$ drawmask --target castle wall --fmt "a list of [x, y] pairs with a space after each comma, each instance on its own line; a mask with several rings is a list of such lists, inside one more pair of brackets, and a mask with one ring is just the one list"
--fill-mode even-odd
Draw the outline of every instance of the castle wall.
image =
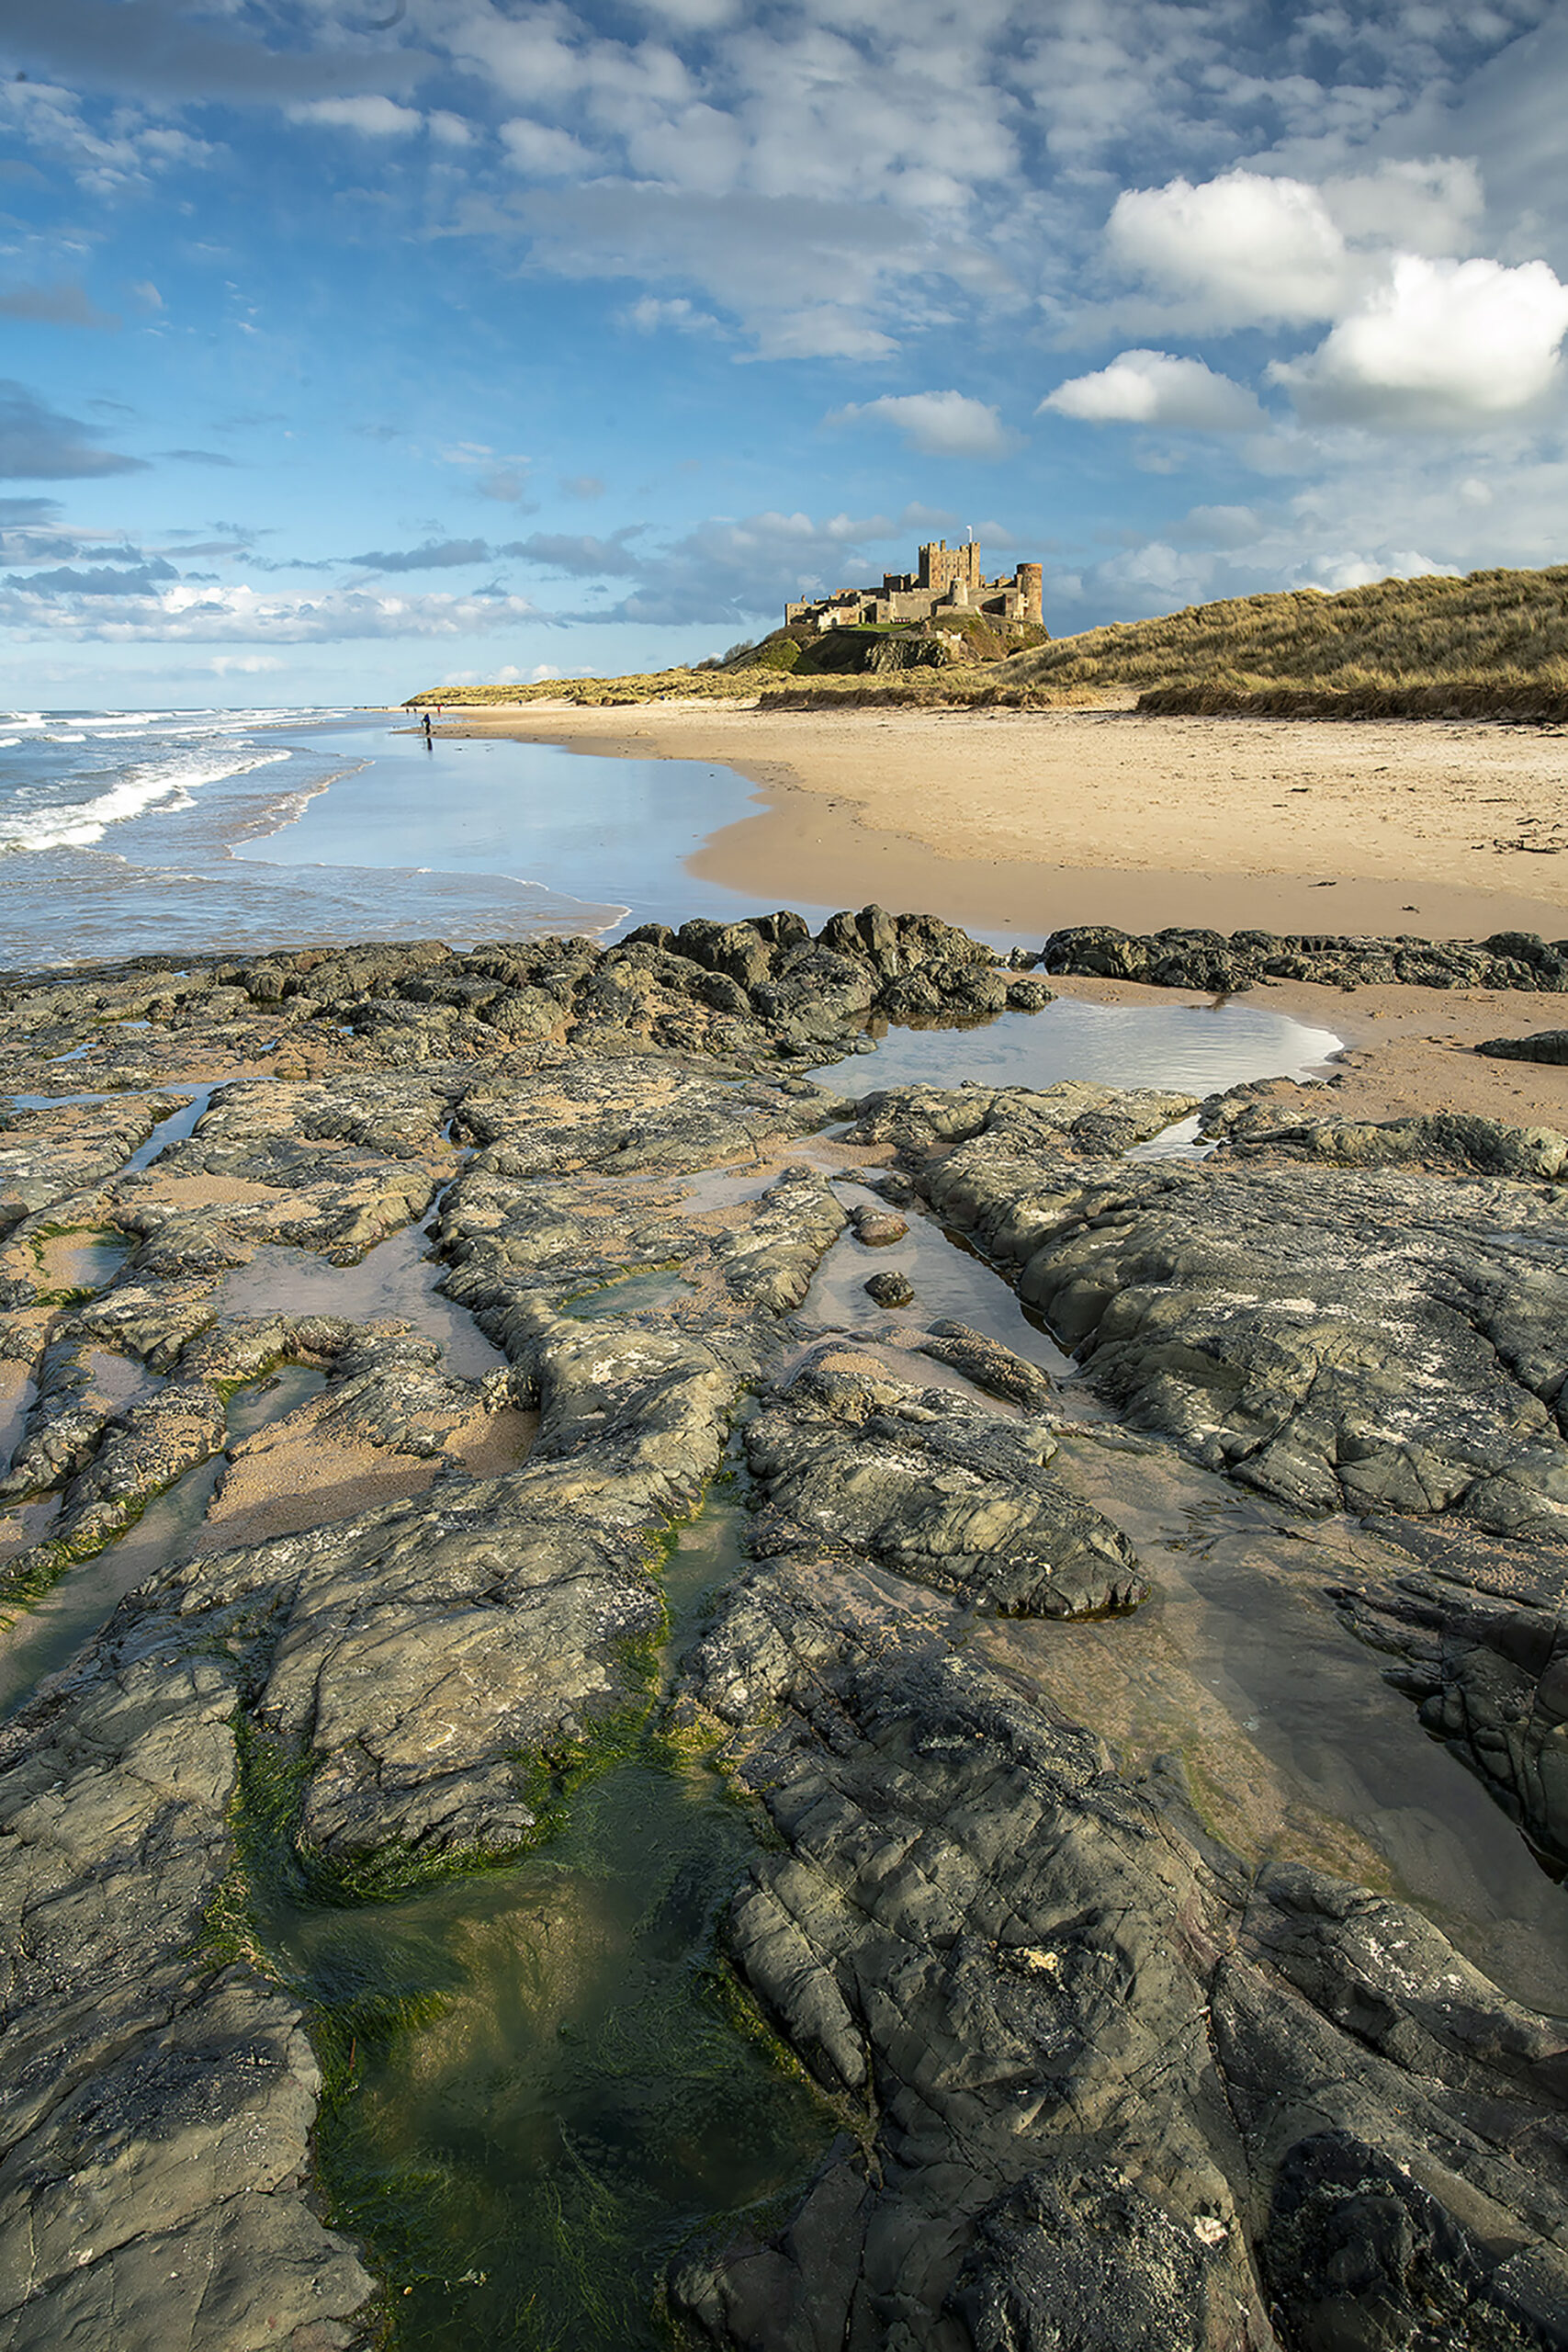
[[951, 549], [941, 540], [919, 549], [919, 568], [917, 574], [884, 574], [881, 589], [842, 590], [831, 596], [789, 604], [784, 608], [785, 626], [814, 621], [820, 630], [836, 626], [911, 624], [940, 618], [942, 611], [974, 610], [1017, 624], [1043, 624], [1043, 569], [1039, 564], [1021, 563], [1012, 575], [986, 580], [981, 571], [979, 544], [971, 540]]

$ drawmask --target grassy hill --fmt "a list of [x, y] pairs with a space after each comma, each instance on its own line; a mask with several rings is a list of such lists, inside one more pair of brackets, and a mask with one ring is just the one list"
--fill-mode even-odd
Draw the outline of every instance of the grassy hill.
[[1457, 578], [1392, 580], [1336, 594], [1296, 591], [1221, 601], [1142, 622], [1114, 625], [1043, 643], [981, 666], [913, 670], [892, 675], [804, 674], [768, 658], [787, 637], [784, 631], [718, 665], [626, 677], [435, 690], [408, 705], [501, 706], [558, 698], [603, 707], [690, 696], [724, 700], [758, 697], [767, 709], [924, 707], [1042, 708], [1137, 695], [1139, 709], [1151, 713], [1356, 717], [1412, 716], [1568, 720], [1568, 565], [1536, 571], [1492, 570]]
[[1464, 576], [1392, 580], [1335, 594], [1303, 590], [1222, 601], [1149, 620], [1099, 628], [1020, 654], [997, 666], [991, 676], [1026, 688], [1135, 688], [1145, 709], [1305, 708], [1519, 709], [1535, 717], [1568, 711], [1568, 565], [1539, 571], [1493, 570]]

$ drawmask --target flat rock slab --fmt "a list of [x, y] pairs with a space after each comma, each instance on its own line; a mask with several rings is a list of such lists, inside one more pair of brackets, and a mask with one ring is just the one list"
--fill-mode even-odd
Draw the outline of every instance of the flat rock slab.
[[877, 1362], [829, 1345], [795, 1373], [778, 1406], [747, 1425], [747, 1456], [761, 1501], [756, 1542], [782, 1551], [801, 1541], [847, 1547], [925, 1584], [959, 1591], [985, 1611], [1071, 1618], [1134, 1606], [1150, 1589], [1129, 1544], [1103, 1516], [1067, 1492], [1049, 1473], [1056, 1444], [1047, 1423], [1005, 1419], [945, 1389], [913, 1390], [890, 1378]]
[[934, 1208], [1012, 1273], [1022, 1299], [1043, 1314], [1062, 1345], [1078, 1350], [1095, 1386], [1140, 1425], [1173, 1435], [1201, 1460], [1287, 1502], [1314, 1510], [1461, 1510], [1497, 1532], [1551, 1532], [1568, 1517], [1568, 1453], [1557, 1411], [1568, 1363], [1568, 1213], [1538, 1189], [1390, 1170], [1236, 1170], [1204, 1162], [1083, 1167], [1023, 1150], [998, 1126], [931, 1160], [919, 1180]]
[[[899, 1641], [869, 1592], [836, 1589], [825, 1566], [780, 1558], [735, 1591], [694, 1659], [695, 1693], [736, 1730], [739, 1767], [762, 1793], [783, 1849], [759, 1859], [730, 1917], [736, 1962], [806, 2064], [863, 2118], [868, 2148], [831, 2158], [786, 2226], [677, 2268], [673, 2302], [707, 2343], [768, 2352], [971, 2345], [993, 2352], [1077, 2343], [1100, 2352], [1348, 2345], [1391, 2352], [1419, 2343], [1520, 2346], [1559, 2342], [1568, 2325], [1568, 2179], [1559, 2153], [1568, 2068], [1561, 2026], [1507, 2002], [1419, 1917], [1312, 1871], [1244, 1868], [1201, 1836], [1173, 1781], [1122, 1781], [1090, 1736], [1051, 1722], [927, 1631]], [[764, 1702], [782, 1712], [775, 1734], [749, 1732]]]

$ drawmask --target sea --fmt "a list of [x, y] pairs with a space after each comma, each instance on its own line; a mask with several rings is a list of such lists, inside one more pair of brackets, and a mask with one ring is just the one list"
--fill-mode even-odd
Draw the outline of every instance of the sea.
[[589, 757], [549, 745], [422, 738], [404, 712], [262, 708], [16, 711], [0, 718], [0, 965], [14, 970], [144, 953], [186, 954], [381, 939], [441, 938], [455, 946], [566, 931], [608, 938], [633, 922], [753, 911], [743, 895], [686, 876], [682, 863], [712, 831], [753, 811], [752, 787], [731, 770], [695, 763]]
[[[757, 788], [729, 767], [695, 762], [610, 757], [514, 740], [423, 739], [404, 711], [255, 708], [22, 711], [0, 714], [0, 971], [28, 972], [146, 954], [188, 956], [379, 940], [440, 939], [454, 947], [568, 932], [610, 940], [640, 922], [740, 919], [777, 904], [691, 875], [686, 862], [711, 834], [756, 812]], [[843, 1090], [897, 1082], [1043, 1085], [1069, 1076], [1207, 1092], [1253, 1078], [1318, 1070], [1341, 1042], [1250, 999], [1210, 1005], [1101, 1006], [1063, 998], [1039, 1016], [1005, 1014], [980, 1030], [902, 1030], [880, 1036], [875, 1077], [852, 1061], [831, 1081]], [[815, 928], [833, 909], [800, 906]], [[928, 910], [960, 922], [962, 909]]]

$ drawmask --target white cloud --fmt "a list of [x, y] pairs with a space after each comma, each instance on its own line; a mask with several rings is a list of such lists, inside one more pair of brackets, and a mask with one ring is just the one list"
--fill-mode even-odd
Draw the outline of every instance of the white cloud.
[[648, 295], [616, 314], [617, 322], [647, 335], [666, 328], [688, 334], [707, 334], [723, 332], [719, 320], [712, 314], [700, 310], [685, 296], [664, 300]]
[[516, 169], [538, 179], [579, 177], [597, 168], [593, 155], [570, 132], [525, 118], [517, 118], [502, 124], [500, 132], [510, 162]]
[[997, 408], [952, 389], [879, 398], [864, 403], [852, 403], [831, 413], [824, 421], [832, 425], [885, 422], [898, 431], [909, 447], [930, 456], [998, 460], [1014, 453], [1021, 445], [1021, 437], [1003, 424]]
[[457, 149], [466, 148], [473, 144], [474, 133], [471, 126], [463, 117], [444, 109], [435, 109], [427, 117], [427, 126], [431, 137], [439, 143]]
[[1454, 256], [1468, 248], [1484, 209], [1484, 190], [1473, 158], [1440, 157], [1423, 160], [1385, 162], [1372, 171], [1325, 179], [1320, 190], [1326, 211], [1346, 237], [1436, 256]]
[[908, 0], [896, 16], [841, 29], [817, 6], [784, 16], [695, 0], [675, 0], [646, 40], [608, 40], [552, 0], [509, 17], [486, 0], [447, 0], [457, 20], [449, 37], [454, 54], [527, 109], [503, 130], [512, 162], [536, 182], [592, 182], [470, 209], [469, 228], [528, 236], [530, 266], [569, 276], [637, 277], [650, 296], [685, 296], [733, 314], [764, 357], [886, 358], [902, 330], [949, 311], [952, 284], [999, 293], [1009, 282], [998, 256], [986, 250], [981, 216], [1017, 195], [1016, 101], [1007, 88], [1009, 48], [998, 37], [1019, 0], [985, 0], [962, 24], [931, 0]]
[[169, 126], [142, 124], [130, 109], [115, 109], [105, 130], [95, 130], [88, 122], [73, 92], [51, 83], [8, 78], [0, 81], [0, 116], [29, 147], [69, 170], [84, 190], [99, 197], [113, 198], [156, 174], [179, 166], [197, 167], [220, 153], [216, 146]]
[[389, 638], [439, 638], [488, 632], [543, 617], [528, 599], [517, 596], [402, 595], [344, 590], [311, 594], [263, 594], [247, 586], [183, 582], [157, 593], [134, 595], [33, 593], [21, 584], [0, 591], [0, 619], [24, 641], [53, 637], [104, 643], [171, 642], [303, 643]]
[[1350, 272], [1345, 242], [1318, 188], [1298, 180], [1268, 177], [1239, 168], [1198, 186], [1179, 177], [1162, 187], [1123, 191], [1115, 203], [1107, 228], [1108, 249], [1119, 265], [1167, 294], [1185, 298], [1198, 322], [1219, 327], [1273, 321], [1307, 321], [1333, 317], [1342, 305]]
[[1054, 413], [1086, 422], [1162, 425], [1171, 429], [1227, 432], [1256, 430], [1266, 421], [1253, 394], [1197, 359], [1142, 349], [1126, 351], [1101, 370], [1066, 381], [1042, 401], [1039, 413]]
[[423, 114], [380, 95], [359, 96], [308, 101], [293, 105], [288, 110], [290, 119], [299, 124], [347, 130], [363, 136], [377, 138], [408, 135], [423, 128]]
[[1490, 259], [1435, 260], [1405, 254], [1395, 257], [1384, 282], [1336, 326], [1317, 351], [1302, 361], [1274, 364], [1269, 376], [1291, 389], [1305, 415], [1386, 425], [1464, 427], [1509, 416], [1537, 402], [1560, 379], [1559, 347], [1568, 326], [1568, 290], [1543, 261], [1511, 268]]
[[779, 316], [753, 320], [759, 358], [840, 358], [854, 361], [872, 361], [893, 357], [898, 349], [897, 342], [842, 304], [808, 304]]

